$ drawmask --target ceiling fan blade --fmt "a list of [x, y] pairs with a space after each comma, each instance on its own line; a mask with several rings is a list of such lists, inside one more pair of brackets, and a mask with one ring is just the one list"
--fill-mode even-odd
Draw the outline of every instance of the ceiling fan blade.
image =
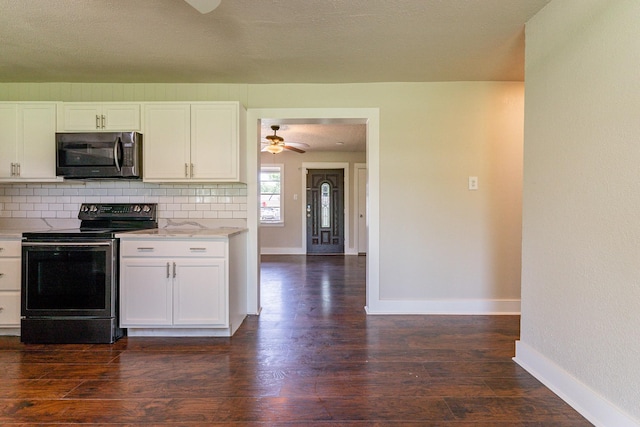
[[217, 8], [221, 2], [221, 0], [185, 0], [187, 3], [197, 10], [202, 14], [205, 14], [210, 12]]
[[284, 148], [295, 152], [301, 153], [305, 153], [305, 151], [300, 149], [299, 148], [287, 145], [284, 145]]
[[310, 145], [306, 143], [299, 142], [295, 142], [287, 141], [286, 144], [287, 145], [298, 148], [310, 148]]

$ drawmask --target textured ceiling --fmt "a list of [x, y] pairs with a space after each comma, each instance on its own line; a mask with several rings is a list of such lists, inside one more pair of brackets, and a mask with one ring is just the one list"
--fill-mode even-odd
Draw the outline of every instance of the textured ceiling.
[[202, 15], [182, 0], [0, 0], [0, 82], [206, 82], [231, 83], [312, 83], [458, 81], [523, 81], [524, 23], [551, 0], [224, 0], [213, 12]]

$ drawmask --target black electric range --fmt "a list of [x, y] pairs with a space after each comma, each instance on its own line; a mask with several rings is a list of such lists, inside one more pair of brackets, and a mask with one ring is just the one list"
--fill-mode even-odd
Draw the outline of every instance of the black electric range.
[[80, 227], [72, 229], [55, 229], [23, 233], [22, 256], [21, 339], [24, 343], [111, 343], [123, 336], [126, 332], [118, 326], [119, 263], [119, 242], [115, 234], [135, 230], [157, 228], [157, 205], [152, 203], [142, 204], [82, 204], [78, 216], [81, 221]]

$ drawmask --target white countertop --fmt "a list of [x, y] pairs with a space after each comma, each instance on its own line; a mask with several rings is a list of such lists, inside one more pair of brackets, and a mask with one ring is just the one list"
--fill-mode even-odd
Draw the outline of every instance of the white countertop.
[[17, 229], [0, 229], [0, 239], [22, 239], [22, 234], [23, 230]]
[[245, 232], [249, 229], [244, 228], [226, 227], [219, 228], [197, 229], [164, 228], [152, 229], [147, 229], [123, 233], [116, 234], [116, 238], [125, 239], [154, 238], [178, 238], [201, 239], [221, 237], [228, 237]]

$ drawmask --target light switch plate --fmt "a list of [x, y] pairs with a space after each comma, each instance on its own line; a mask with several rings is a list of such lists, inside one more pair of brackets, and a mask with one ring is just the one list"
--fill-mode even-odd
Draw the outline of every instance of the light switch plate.
[[469, 176], [468, 181], [468, 189], [471, 190], [478, 190], [478, 177], [476, 176]]

